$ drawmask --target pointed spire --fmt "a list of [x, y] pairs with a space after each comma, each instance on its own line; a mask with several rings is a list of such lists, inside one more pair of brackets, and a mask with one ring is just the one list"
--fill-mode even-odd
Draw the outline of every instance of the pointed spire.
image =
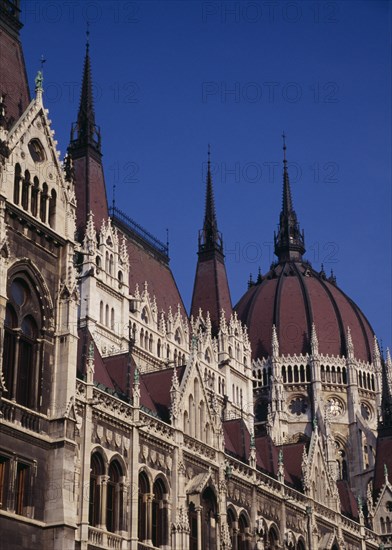
[[89, 49], [89, 30], [87, 30], [86, 50], [84, 63], [81, 95], [77, 121], [72, 127], [71, 136], [71, 145], [84, 147], [90, 145], [100, 153], [101, 148], [101, 139], [99, 127], [95, 123], [95, 115], [93, 101], [93, 90], [91, 64]]
[[211, 169], [211, 156], [210, 145], [208, 145], [208, 159], [207, 166], [206, 189], [206, 194], [205, 211], [203, 228], [199, 233], [199, 253], [204, 252], [217, 250], [223, 254], [223, 248], [222, 235], [218, 230], [215, 206], [212, 180]]
[[283, 142], [283, 191], [282, 208], [278, 230], [278, 233], [274, 235], [275, 249], [275, 253], [278, 257], [280, 262], [289, 261], [301, 261], [305, 251], [304, 240], [304, 234], [300, 230], [293, 204], [289, 179], [286, 154], [286, 137], [284, 133], [282, 134]]
[[198, 244], [198, 258], [191, 307], [191, 313], [196, 319], [200, 308], [205, 312], [209, 311], [211, 317], [212, 333], [215, 337], [219, 330], [220, 316], [221, 310], [224, 309], [227, 320], [232, 312], [232, 306], [224, 259], [222, 235], [218, 230], [212, 183], [210, 152], [210, 146], [208, 152], [205, 212], [203, 229], [199, 231]]

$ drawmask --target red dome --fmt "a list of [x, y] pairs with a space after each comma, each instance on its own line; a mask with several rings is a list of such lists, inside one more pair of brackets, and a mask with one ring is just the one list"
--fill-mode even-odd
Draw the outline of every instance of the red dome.
[[251, 286], [235, 307], [241, 321], [247, 325], [254, 359], [271, 356], [272, 325], [276, 325], [280, 354], [289, 355], [310, 353], [311, 326], [314, 322], [318, 339], [320, 354], [340, 356], [346, 355], [346, 339], [347, 327], [350, 327], [355, 358], [371, 363], [373, 344], [373, 330], [358, 306], [339, 289], [332, 278], [327, 279], [324, 272], [318, 273], [306, 262], [285, 261], [278, 264], [259, 282]]

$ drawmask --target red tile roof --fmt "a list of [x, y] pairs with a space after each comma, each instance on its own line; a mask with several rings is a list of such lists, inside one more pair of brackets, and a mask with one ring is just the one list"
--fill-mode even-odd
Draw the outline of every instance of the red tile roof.
[[392, 428], [388, 430], [384, 430], [385, 434], [378, 437], [376, 449], [376, 456], [374, 478], [373, 484], [374, 494], [377, 498], [379, 492], [385, 483], [385, 477], [384, 464], [387, 468], [390, 482], [392, 479]]
[[310, 352], [311, 327], [314, 321], [318, 338], [320, 354], [346, 355], [346, 334], [348, 325], [351, 330], [355, 358], [370, 362], [373, 346], [373, 330], [361, 311], [340, 289], [322, 275], [311, 268], [310, 264], [302, 262], [287, 262], [276, 265], [264, 278], [261, 283], [251, 286], [235, 307], [239, 317], [248, 327], [252, 348], [253, 358], [271, 355], [272, 324], [276, 325], [281, 354], [292, 355]]
[[358, 507], [357, 502], [354, 495], [351, 490], [347, 481], [343, 480], [339, 480], [337, 483], [338, 490], [341, 506], [341, 510], [342, 514], [348, 517], [357, 521], [359, 520]]
[[30, 102], [30, 95], [22, 47], [20, 42], [16, 36], [12, 36], [6, 31], [1, 28], [0, 35], [0, 95], [5, 95], [6, 115], [8, 121], [15, 123], [20, 117], [26, 109]]
[[129, 235], [127, 235], [127, 240], [130, 270], [129, 275], [129, 285], [130, 293], [133, 293], [137, 283], [141, 291], [146, 280], [147, 281], [149, 294], [156, 297], [157, 304], [159, 311], [163, 310], [167, 314], [170, 306], [174, 314], [179, 303], [183, 315], [187, 316], [185, 308], [174, 278], [169, 266], [150, 251], [144, 248]]
[[191, 309], [191, 313], [196, 319], [200, 308], [205, 315], [209, 311], [214, 335], [219, 331], [219, 324], [222, 308], [225, 312], [228, 321], [232, 312], [232, 307], [230, 293], [224, 261], [215, 255], [209, 259], [198, 260], [193, 293]]

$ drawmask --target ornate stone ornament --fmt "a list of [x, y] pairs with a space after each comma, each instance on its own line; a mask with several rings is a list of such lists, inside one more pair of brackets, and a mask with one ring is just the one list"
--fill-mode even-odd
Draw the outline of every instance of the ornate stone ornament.
[[342, 415], [344, 413], [344, 409], [343, 405], [340, 400], [334, 397], [330, 397], [327, 401], [326, 410], [328, 414], [331, 418], [335, 418]]
[[304, 397], [298, 396], [290, 401], [289, 408], [290, 413], [293, 415], [299, 416], [303, 414], [306, 414], [308, 407], [307, 399]]

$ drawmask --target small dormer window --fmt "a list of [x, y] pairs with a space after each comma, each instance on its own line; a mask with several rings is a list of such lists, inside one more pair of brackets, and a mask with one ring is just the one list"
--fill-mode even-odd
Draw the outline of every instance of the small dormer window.
[[28, 147], [30, 154], [32, 158], [35, 163], [39, 163], [45, 161], [46, 157], [44, 149], [41, 143], [38, 139], [34, 138], [29, 142]]

